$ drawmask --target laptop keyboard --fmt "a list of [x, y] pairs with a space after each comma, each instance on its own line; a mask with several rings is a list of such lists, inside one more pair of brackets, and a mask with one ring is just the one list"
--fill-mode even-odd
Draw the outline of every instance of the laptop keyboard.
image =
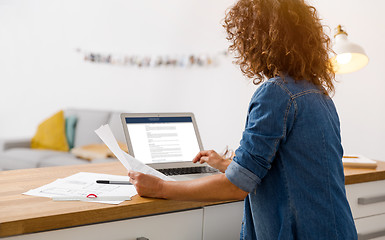
[[179, 175], [195, 174], [202, 173], [214, 173], [219, 171], [215, 169], [210, 167], [203, 166], [201, 167], [196, 167], [180, 168], [162, 169], [156, 169], [159, 171], [168, 176]]

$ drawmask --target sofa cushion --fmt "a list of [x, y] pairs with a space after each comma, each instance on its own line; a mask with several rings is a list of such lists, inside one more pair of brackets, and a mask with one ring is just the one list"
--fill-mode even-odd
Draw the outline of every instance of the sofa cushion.
[[73, 155], [65, 156], [57, 155], [59, 156], [53, 156], [46, 159], [42, 159], [38, 164], [37, 167], [41, 168], [42, 167], [49, 167], [57, 166], [74, 165], [85, 164], [89, 163], [89, 161], [77, 158], [74, 156]]
[[76, 131], [75, 136], [74, 147], [77, 147], [97, 143], [101, 143], [101, 141], [94, 131], [100, 127], [108, 122], [110, 116], [110, 112], [104, 111], [89, 110], [73, 109], [69, 109], [65, 111], [65, 116], [76, 116], [77, 118]]
[[13, 170], [20, 169], [35, 168], [36, 166], [36, 162], [32, 162], [25, 159], [19, 159], [8, 156], [5, 154], [0, 154], [0, 169], [3, 170]]
[[63, 156], [56, 156], [54, 157], [50, 157], [52, 158], [42, 160], [39, 164], [38, 167], [51, 167], [55, 166], [72, 165], [76, 165], [94, 163], [99, 163], [116, 161], [116, 159], [110, 158], [99, 159], [95, 159], [91, 161], [86, 160], [77, 158], [74, 156], [67, 157]]
[[30, 168], [34, 168], [39, 167], [39, 164], [42, 160], [57, 156], [72, 157], [71, 153], [49, 150], [32, 149], [26, 148], [14, 148], [9, 150], [8, 150], [0, 155], [0, 168], [7, 170], [15, 169]]
[[8, 156], [20, 159], [28, 159], [31, 161], [37, 161], [54, 156], [60, 155], [65, 156], [67, 156], [72, 155], [68, 152], [63, 152], [51, 150], [32, 149], [26, 148], [14, 148], [8, 150], [4, 153]]
[[75, 116], [67, 116], [65, 119], [65, 128], [67, 141], [69, 148], [70, 149], [72, 149], [74, 147], [75, 135], [76, 129], [77, 117]]
[[66, 137], [65, 130], [65, 122], [64, 115], [63, 111], [60, 111], [55, 114], [41, 123], [39, 125], [35, 135], [34, 136], [31, 141], [31, 148], [40, 149], [48, 149], [60, 151], [68, 151], [69, 149]]

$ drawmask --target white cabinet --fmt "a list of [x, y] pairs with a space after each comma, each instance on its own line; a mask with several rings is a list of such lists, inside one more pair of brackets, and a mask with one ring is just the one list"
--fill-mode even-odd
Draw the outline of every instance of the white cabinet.
[[372, 239], [379, 240], [385, 240], [385, 214], [379, 214], [381, 215], [376, 215], [374, 216], [357, 219], [355, 221], [358, 234], [360, 240]]
[[86, 239], [99, 240], [134, 240], [139, 239], [160, 240], [196, 240], [200, 239], [207, 240], [228, 240], [239, 239], [240, 232], [243, 213], [243, 201], [235, 202], [204, 207], [199, 209], [183, 211], [174, 213], [163, 214], [124, 220], [119, 220], [111, 222], [82, 226], [50, 231], [3, 238], [0, 240], [40, 240], [44, 239], [67, 240], [82, 240]]
[[369, 182], [347, 185], [346, 186], [347, 197], [354, 217], [356, 219], [385, 213], [385, 180], [377, 181]]
[[236, 202], [204, 207], [203, 232], [203, 240], [230, 240], [239, 239], [243, 214], [243, 210], [244, 202], [240, 201], [241, 202]]
[[66, 229], [17, 236], [1, 239], [4, 240], [40, 240], [44, 239], [65, 240], [82, 240], [86, 239], [99, 240], [135, 240], [138, 238], [143, 237], [152, 240], [196, 240], [202, 238], [202, 229], [203, 209], [199, 209], [193, 210], [179, 212], [138, 218], [90, 225], [70, 228]]
[[347, 185], [346, 188], [347, 197], [350, 205], [355, 222], [358, 234], [360, 240], [368, 239], [385, 240], [385, 180], [377, 181], [369, 182]]

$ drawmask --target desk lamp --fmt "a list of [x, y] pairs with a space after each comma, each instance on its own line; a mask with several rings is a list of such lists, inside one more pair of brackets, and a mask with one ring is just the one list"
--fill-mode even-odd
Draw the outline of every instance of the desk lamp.
[[335, 41], [333, 49], [336, 54], [331, 60], [333, 64], [335, 73], [339, 74], [350, 73], [358, 70], [364, 67], [368, 64], [369, 59], [362, 47], [356, 44], [349, 41], [347, 37], [348, 35], [342, 28], [340, 24], [336, 29], [336, 34], [334, 35]]

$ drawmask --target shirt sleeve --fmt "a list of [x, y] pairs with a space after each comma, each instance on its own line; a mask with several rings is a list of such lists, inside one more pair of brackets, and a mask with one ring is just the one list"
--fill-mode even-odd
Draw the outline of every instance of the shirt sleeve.
[[286, 135], [288, 130], [294, 119], [294, 108], [293, 100], [288, 92], [282, 87], [278, 83], [266, 82], [258, 88], [250, 103], [246, 125], [239, 148], [235, 151], [236, 155], [231, 163], [225, 172], [226, 176], [230, 181], [241, 189], [248, 192], [253, 192], [257, 186], [265, 176], [270, 168], [273, 160], [281, 141]]

